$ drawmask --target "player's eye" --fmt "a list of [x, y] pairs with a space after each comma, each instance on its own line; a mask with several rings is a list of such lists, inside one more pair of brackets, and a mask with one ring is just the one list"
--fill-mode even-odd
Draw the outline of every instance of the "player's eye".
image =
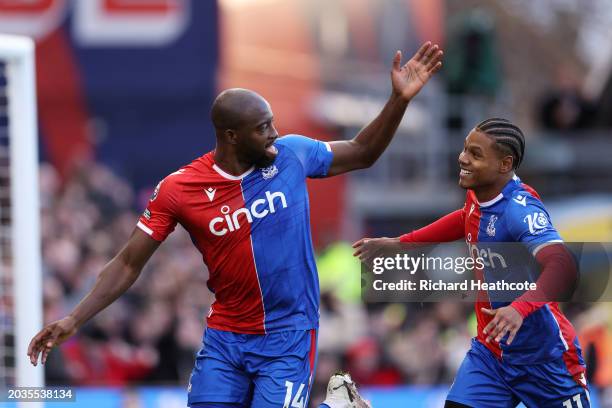
[[473, 158], [478, 159], [482, 158], [480, 151], [474, 149], [470, 149], [469, 152]]

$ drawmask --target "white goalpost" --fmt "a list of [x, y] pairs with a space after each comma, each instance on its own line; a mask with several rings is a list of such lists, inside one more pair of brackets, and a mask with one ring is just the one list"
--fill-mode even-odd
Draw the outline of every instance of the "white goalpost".
[[38, 159], [38, 147], [35, 78], [34, 41], [26, 37], [0, 34], [0, 333], [0, 388], [44, 386], [44, 373], [41, 366], [33, 367], [26, 356], [29, 340], [42, 326], [42, 288]]

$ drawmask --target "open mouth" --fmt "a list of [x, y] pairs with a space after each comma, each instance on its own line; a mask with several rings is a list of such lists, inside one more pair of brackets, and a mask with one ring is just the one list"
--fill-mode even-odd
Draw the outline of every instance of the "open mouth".
[[265, 147], [266, 149], [273, 145], [277, 139], [276, 137], [274, 138], [267, 143], [266, 142]]
[[460, 176], [467, 176], [472, 174], [472, 172], [468, 170], [462, 168], [460, 171]]
[[273, 145], [275, 140], [274, 140], [269, 143], [265, 145], [265, 151], [271, 154], [276, 154], [277, 152], [277, 150], [275, 146]]

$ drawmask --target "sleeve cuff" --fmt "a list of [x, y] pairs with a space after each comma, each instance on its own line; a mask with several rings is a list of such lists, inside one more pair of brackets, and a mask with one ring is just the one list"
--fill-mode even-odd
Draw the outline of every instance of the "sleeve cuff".
[[[526, 318], [528, 314], [528, 311], [521, 305], [517, 302], [513, 302], [510, 306], [516, 310], [523, 318]], [[520, 302], [523, 303], [524, 305], [524, 302]]]
[[411, 231], [410, 233], [404, 234], [399, 237], [399, 241], [402, 243], [405, 243], [414, 242], [413, 235], [413, 234]]
[[162, 242], [164, 238], [160, 238], [159, 234], [155, 233], [155, 231], [150, 228], [141, 221], [138, 221], [137, 226], [140, 229], [148, 235], [153, 239], [157, 241]]

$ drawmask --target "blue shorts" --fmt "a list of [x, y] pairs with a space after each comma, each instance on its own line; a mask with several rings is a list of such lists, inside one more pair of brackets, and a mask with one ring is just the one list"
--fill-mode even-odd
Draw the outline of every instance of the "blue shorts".
[[297, 406], [307, 406], [310, 388], [313, 379], [316, 354], [317, 330], [286, 331], [262, 335], [240, 334], [207, 328], [204, 334], [203, 347], [197, 354], [194, 368], [191, 375], [188, 391], [188, 405], [210, 402], [233, 403], [256, 407], [276, 407], [289, 406], [293, 403]]
[[523, 402], [526, 407], [550, 408], [590, 408], [590, 403], [587, 387], [578, 384], [570, 374], [562, 358], [546, 363], [527, 365], [513, 365], [500, 361], [495, 355], [476, 339], [472, 339], [472, 345], [461, 365], [448, 395], [447, 400], [478, 408], [514, 408], [519, 402]]

